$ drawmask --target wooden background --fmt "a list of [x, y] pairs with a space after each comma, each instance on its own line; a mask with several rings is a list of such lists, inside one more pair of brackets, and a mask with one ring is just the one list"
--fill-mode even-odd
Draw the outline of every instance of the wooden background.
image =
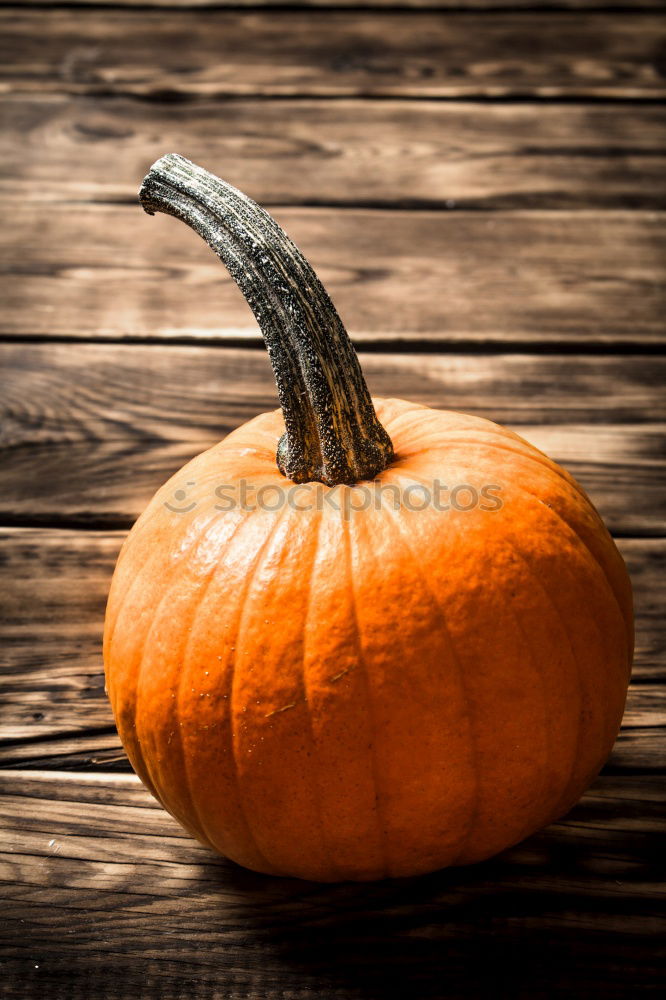
[[[3, 571], [1, 995], [15, 998], [210, 998], [268, 1000], [484, 997], [637, 997], [663, 987], [665, 740], [663, 566], [666, 546], [663, 449], [666, 21], [658, 0], [381, 0], [227, 5], [203, 0], [81, 1], [0, 6], [2, 358], [1, 554]], [[488, 863], [413, 880], [335, 887], [259, 877], [213, 857], [183, 834], [131, 775], [104, 696], [100, 643], [105, 597], [120, 541], [157, 486], [182, 463], [248, 417], [277, 404], [270, 368], [250, 313], [221, 266], [194, 235], [168, 218], [144, 216], [135, 200], [139, 182], [152, 160], [177, 150], [238, 185], [271, 209], [318, 269], [360, 349], [371, 390], [488, 416], [512, 426], [567, 466], [588, 490], [617, 538], [634, 580], [637, 616], [636, 666], [623, 729], [605, 772], [568, 818]]]

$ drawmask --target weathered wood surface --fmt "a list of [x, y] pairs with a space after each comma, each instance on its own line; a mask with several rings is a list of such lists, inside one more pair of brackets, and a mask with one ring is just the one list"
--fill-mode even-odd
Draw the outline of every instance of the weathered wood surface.
[[[47, 529], [3, 529], [0, 533], [2, 576], [12, 584], [4, 587], [0, 640], [4, 653], [1, 673], [3, 742], [0, 746], [0, 767], [127, 768], [104, 691], [101, 640], [106, 597], [115, 560], [125, 533]], [[666, 540], [618, 539], [618, 544], [633, 579], [636, 614], [636, 647], [632, 685], [622, 731], [609, 765], [610, 770], [628, 772], [666, 769], [666, 692], [663, 687], [666, 628], [663, 616], [664, 570], [666, 566]]]
[[[5, 524], [91, 527], [128, 527], [136, 518], [156, 489], [193, 457], [223, 435], [213, 436], [184, 442], [77, 441], [71, 444], [31, 446], [11, 451], [5, 459], [0, 474], [3, 495], [0, 499], [0, 513]], [[595, 460], [590, 460], [590, 429], [584, 425], [554, 428], [530, 425], [518, 428], [526, 438], [562, 463], [586, 489], [614, 534], [644, 536], [664, 533], [663, 458], [663, 431], [659, 428], [603, 428], [595, 433]]]
[[49, 97], [7, 99], [4, 107], [0, 149], [3, 165], [0, 194], [42, 201], [127, 201], [136, 206], [137, 182], [164, 150], [185, 150], [189, 158], [217, 172], [264, 204], [456, 208], [664, 208], [666, 204], [666, 109], [658, 105], [508, 103], [479, 105], [471, 102], [338, 100], [285, 100], [277, 107], [271, 101], [243, 99], [230, 102], [146, 103], [124, 98]]
[[[541, 343], [560, 344], [656, 345], [662, 340], [666, 296], [662, 278], [666, 247], [666, 214], [647, 212], [448, 212], [296, 208], [276, 208], [275, 215], [314, 265], [358, 345], [418, 341], [441, 344], [503, 344], [533, 348]], [[2, 208], [9, 222], [0, 235], [0, 270], [5, 286], [0, 332], [3, 337], [60, 337], [86, 339], [198, 339], [240, 342], [261, 339], [250, 311], [221, 264], [195, 234], [166, 216], [147, 217], [137, 205], [80, 204], [25, 205], [10, 201]]]
[[[4, 447], [96, 441], [212, 441], [258, 413], [278, 406], [277, 393], [265, 350], [194, 345], [46, 344], [9, 342], [0, 345], [0, 365], [12, 378], [0, 401]], [[604, 425], [639, 425], [648, 433], [666, 417], [663, 387], [666, 380], [666, 356], [583, 354], [495, 353], [431, 352], [358, 352], [373, 395], [398, 396], [438, 408], [461, 410], [518, 427], [542, 425], [545, 434], [551, 425], [580, 424], [588, 426], [588, 452], [592, 461], [601, 442]]]
[[[27, 769], [102, 773], [129, 773], [131, 768], [113, 727], [108, 726], [85, 733], [77, 733], [54, 737], [43, 743], [24, 742], [3, 747], [1, 759], [2, 770]], [[634, 728], [621, 729], [603, 773], [613, 775], [661, 774], [663, 781], [666, 746], [666, 732], [663, 726], [642, 725]]]
[[[465, 10], [486, 12], [490, 10], [507, 11], [523, 10], [539, 12], [545, 8], [549, 11], [558, 10], [594, 10], [599, 9], [611, 11], [617, 9], [639, 11], [666, 10], [665, 0], [545, 0], [454, 0], [388, 0], [363, 0], [362, 5], [356, 0], [292, 0], [287, 4], [282, 0], [67, 0], [67, 6], [94, 7], [128, 7], [176, 9], [181, 8], [192, 10], [204, 8], [244, 7], [257, 8], [270, 7], [313, 8], [380, 8], [384, 7], [406, 9]], [[62, 0], [23, 0], [24, 6], [55, 7], [63, 6]]]
[[[305, 1000], [314, 996], [327, 1000], [629, 998], [663, 993], [663, 853], [666, 746], [664, 583], [664, 362], [665, 157], [666, 27], [661, 0], [400, 0], [368, 0], [360, 10], [352, 0], [261, 0], [73, 0], [29, 2], [0, 8], [1, 309], [0, 480], [0, 727], [0, 994], [16, 1000]], [[636, 662], [622, 732], [602, 777], [567, 818], [487, 864], [399, 882], [329, 887], [253, 875], [209, 854], [185, 836], [130, 775], [103, 690], [101, 631], [108, 583], [124, 532], [157, 486], [194, 454], [277, 400], [256, 324], [222, 267], [193, 234], [166, 218], [148, 219], [136, 204], [136, 187], [151, 162], [168, 149], [182, 150], [271, 207], [316, 266], [359, 345], [372, 390], [477, 413], [508, 424], [568, 466], [587, 488], [618, 539], [635, 587]]]
[[[100, 651], [103, 616], [109, 580], [125, 531], [106, 532], [59, 529], [3, 529], [0, 535], [3, 576], [12, 583], [3, 592], [4, 613], [2, 627], [6, 696], [15, 691], [29, 738], [66, 731], [86, 724], [88, 709], [95, 724], [109, 721], [107, 716], [100, 717], [95, 706], [103, 703]], [[637, 618], [634, 683], [653, 683], [666, 679], [663, 660], [666, 647], [666, 623], [663, 616], [663, 590], [666, 561], [666, 539], [617, 539], [632, 578]], [[67, 706], [76, 700], [76, 725], [72, 725]], [[65, 708], [62, 715], [58, 703], [62, 698]], [[13, 730], [10, 735], [16, 739], [21, 734]], [[11, 725], [24, 724], [16, 717]]]
[[[601, 777], [567, 818], [489, 862], [469, 868], [447, 870], [428, 877], [364, 885], [325, 886], [256, 876], [216, 857], [189, 839], [131, 776], [93, 776], [26, 773], [2, 774], [2, 895], [13, 922], [5, 925], [4, 983], [7, 997], [43, 996], [63, 998], [187, 997], [304, 1000], [312, 996], [361, 1000], [384, 1000], [387, 996], [450, 997], [629, 997], [638, 983], [657, 985], [660, 974], [659, 940], [666, 928], [659, 878], [664, 827], [664, 785], [652, 777]], [[580, 962], [580, 940], [586, 938], [585, 964]], [[489, 964], [492, 969], [493, 994], [487, 994]]]
[[[278, 406], [268, 358], [261, 351], [177, 346], [150, 347], [84, 344], [0, 345], [0, 358], [11, 379], [0, 405], [3, 424], [0, 509], [5, 523], [129, 527], [153, 492], [189, 459], [255, 414]], [[566, 466], [586, 488], [612, 530], [625, 535], [664, 534], [666, 518], [661, 482], [666, 464], [663, 453], [663, 359], [626, 356], [578, 358], [524, 355], [393, 355], [381, 353], [361, 356], [371, 391], [380, 396], [398, 395], [437, 407], [468, 411], [513, 426], [525, 437]]]
[[[15, 743], [9, 740], [0, 745], [0, 775], [4, 770], [19, 769], [41, 769], [102, 772], [131, 772], [131, 767], [117, 735], [111, 714], [105, 700], [90, 708], [90, 726], [84, 729], [84, 712], [70, 712], [70, 725], [74, 726], [81, 721], [81, 728], [44, 738], [20, 736]], [[663, 774], [666, 770], [666, 726], [664, 722], [663, 687], [630, 688], [627, 707], [628, 714], [604, 770], [605, 774]], [[9, 705], [9, 728], [11, 733], [12, 704]], [[99, 725], [94, 722], [96, 713], [100, 719]], [[25, 716], [29, 718], [31, 713], [26, 711]]]
[[130, 94], [142, 97], [218, 97], [228, 95], [324, 96], [497, 97], [507, 96], [660, 98], [666, 93], [663, 48], [666, 26], [658, 13], [536, 12], [450, 12], [446, 16], [428, 11], [324, 10], [259, 10], [251, 12], [223, 10], [170, 11], [168, 17], [158, 10], [17, 9], [0, 10], [0, 93]]

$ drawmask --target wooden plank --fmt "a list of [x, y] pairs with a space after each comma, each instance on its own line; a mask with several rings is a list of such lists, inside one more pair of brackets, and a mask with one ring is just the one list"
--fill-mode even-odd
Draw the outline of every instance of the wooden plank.
[[116, 1000], [137, 996], [228, 998], [247, 1000], [309, 1000], [313, 995], [348, 1000], [412, 995], [427, 1000], [446, 997], [569, 998], [573, 982], [578, 996], [619, 999], [656, 988], [660, 975], [658, 940], [664, 931], [663, 896], [658, 883], [662, 855], [664, 787], [653, 778], [603, 777], [566, 819], [486, 863], [416, 879], [330, 886], [252, 875], [192, 842], [129, 776], [22, 774], [2, 775], [3, 852], [1, 873], [4, 923], [3, 976], [11, 998], [33, 995], [80, 999], [94, 995]]
[[662, 625], [664, 601], [661, 590], [666, 575], [664, 571], [666, 560], [666, 540], [655, 540], [619, 539], [617, 543], [629, 570], [633, 588], [636, 629], [633, 682], [640, 682], [646, 679], [666, 681], [666, 625]]
[[[397, 342], [515, 344], [532, 349], [538, 344], [653, 344], [663, 340], [666, 297], [662, 275], [666, 241], [666, 214], [644, 212], [559, 212], [539, 211], [495, 213], [278, 208], [274, 214], [317, 269], [357, 344], [386, 345]], [[0, 334], [5, 337], [129, 338], [259, 341], [259, 333], [250, 311], [222, 265], [194, 233], [166, 216], [147, 217], [137, 205], [11, 204], [4, 209], [13, 222], [0, 233], [0, 274], [5, 280]]]
[[0, 91], [10, 93], [130, 94], [143, 97], [202, 97], [256, 94], [271, 95], [455, 97], [502, 96], [656, 98], [665, 93], [659, 52], [664, 33], [664, 20], [655, 14], [577, 12], [451, 13], [444, 15], [427, 11], [269, 10], [247, 12], [223, 10], [171, 11], [166, 18], [160, 10], [7, 9], [0, 12]]
[[[265, 350], [189, 345], [18, 343], [0, 344], [0, 364], [11, 377], [0, 402], [4, 447], [13, 448], [44, 444], [103, 442], [211, 442], [262, 411], [278, 408], [277, 392]], [[635, 432], [644, 428], [647, 437], [666, 417], [663, 383], [666, 378], [666, 357], [637, 355], [429, 352], [390, 353], [361, 351], [359, 357], [373, 395], [396, 396], [438, 408], [460, 410], [517, 427], [536, 427], [553, 442], [562, 425], [588, 426], [588, 455], [604, 460], [604, 426]]]
[[101, 729], [106, 736], [114, 727], [104, 689], [101, 643], [105, 605], [113, 569], [125, 532], [4, 530], [0, 534], [0, 558], [3, 570], [0, 636], [3, 652], [2, 678], [3, 692], [3, 740], [39, 740], [67, 733], [94, 734]]
[[[57, 771], [81, 771], [88, 770], [113, 773], [128, 773], [132, 770], [111, 720], [102, 726], [55, 736], [45, 741], [23, 739], [19, 742], [0, 745], [0, 767], [4, 769], [47, 769]], [[666, 757], [666, 726], [642, 725], [620, 730], [614, 747], [604, 768], [603, 774], [664, 774]], [[77, 720], [73, 717], [72, 724], [76, 725]]]
[[[5, 733], [24, 733], [14, 741], [8, 735], [0, 746], [0, 769], [42, 769], [80, 771], [87, 769], [113, 773], [129, 773], [131, 768], [117, 734], [106, 698], [87, 708], [87, 726], [84, 712], [72, 710], [74, 690], [69, 691], [72, 700], [67, 704], [60, 703], [52, 712], [50, 700], [42, 705], [45, 716], [60, 717], [63, 730], [47, 737], [28, 736], [30, 721], [36, 713], [25, 710], [25, 705], [8, 704], [8, 724], [2, 726]], [[663, 773], [666, 768], [666, 724], [664, 720], [663, 687], [631, 687], [627, 705], [628, 714], [604, 770], [605, 774]], [[12, 726], [12, 717], [20, 720], [18, 726]]]
[[[405, 9], [417, 9], [489, 11], [516, 10], [539, 11], [545, 6], [550, 10], [614, 10], [618, 8], [633, 11], [666, 9], [663, 0], [593, 0], [548, 0], [545, 4], [538, 0], [365, 0], [361, 3], [357, 0], [290, 0], [288, 7], [340, 8], [349, 7]], [[285, 0], [67, 0], [67, 6], [94, 7], [129, 7], [178, 9], [217, 8], [242, 8], [285, 7]], [[23, 6], [55, 7], [62, 6], [62, 0], [23, 0]]]
[[[635, 684], [630, 687], [622, 726], [626, 730], [640, 730], [645, 727], [660, 728], [666, 728], [666, 689], [663, 684], [652, 685], [648, 684]], [[666, 767], [666, 757], [663, 763]]]
[[[105, 601], [116, 556], [125, 533], [47, 529], [3, 529], [0, 535], [6, 579], [12, 582], [2, 588], [3, 621], [1, 634], [3, 640], [7, 738], [35, 738], [110, 724], [103, 692], [100, 651]], [[634, 678], [638, 683], [664, 678], [663, 658], [666, 636], [662, 613], [663, 598], [662, 591], [666, 541], [653, 539], [621, 539], [617, 542], [627, 563], [634, 586], [637, 622]]]
[[52, 96], [10, 99], [4, 103], [0, 153], [4, 165], [0, 193], [16, 199], [126, 201], [135, 204], [138, 185], [149, 164], [168, 149], [184, 149], [192, 160], [205, 164], [263, 204], [465, 208], [569, 208], [574, 207], [665, 208], [666, 196], [662, 182], [666, 169], [666, 109], [658, 106], [626, 106], [610, 104], [480, 104], [427, 101], [285, 100], [278, 113], [271, 102], [252, 100], [182, 104]]
[[[225, 435], [221, 433], [202, 438], [170, 443], [142, 439], [77, 441], [73, 443], [30, 444], [5, 450], [0, 471], [0, 522], [20, 526], [130, 527], [155, 491], [190, 459]], [[522, 435], [565, 466], [588, 492], [610, 530], [616, 534], [643, 537], [665, 533], [663, 430], [661, 426], [617, 427], [610, 425], [591, 430], [590, 425], [565, 425], [555, 428], [532, 425], [515, 425]]]
[[[0, 404], [4, 427], [0, 488], [0, 515], [7, 524], [130, 526], [155, 490], [190, 458], [257, 413], [277, 407], [276, 392], [266, 353], [252, 350], [173, 346], [167, 347], [79, 344], [0, 344], [0, 361], [11, 376]], [[366, 354], [361, 358], [371, 391], [377, 396], [398, 396], [438, 407], [467, 411], [508, 424], [567, 467], [588, 491], [612, 530], [625, 535], [663, 534], [666, 517], [663, 489], [663, 382], [664, 358], [503, 355]]]
[[[5, 584], [2, 588], [0, 638], [4, 654], [2, 672], [4, 745], [0, 753], [1, 767], [128, 769], [128, 764], [119, 743], [104, 688], [101, 643], [105, 603], [115, 559], [125, 533], [42, 529], [1, 529], [0, 538]], [[615, 772], [662, 770], [666, 759], [666, 692], [657, 682], [664, 679], [666, 632], [663, 615], [664, 567], [666, 560], [666, 540], [619, 539], [618, 544], [633, 580], [636, 614], [636, 647], [633, 677], [622, 733], [608, 767]]]
[[[44, 740], [63, 740], [77, 750], [89, 753], [96, 749], [119, 749], [109, 703], [104, 692], [104, 678], [100, 652], [105, 599], [114, 562], [110, 560], [108, 573], [100, 582], [82, 581], [79, 576], [61, 578], [58, 582], [71, 597], [68, 601], [51, 599], [49, 606], [44, 598], [45, 582], [39, 573], [34, 580], [37, 598], [45, 601], [29, 615], [14, 614], [13, 623], [0, 626], [0, 632], [6, 645], [2, 671], [3, 695], [3, 747], [0, 757], [4, 762], [23, 757], [49, 756], [52, 747], [43, 745]], [[666, 692], [662, 685], [642, 683], [650, 677], [642, 648], [650, 637], [648, 617], [637, 608], [637, 646], [633, 685], [630, 689], [623, 724], [625, 738], [615, 761], [625, 770], [630, 770], [634, 760], [637, 768], [666, 766], [666, 758], [654, 760], [645, 747], [636, 749], [636, 741], [651, 733], [663, 744], [659, 731], [666, 728]], [[96, 614], [81, 615], [81, 586], [94, 587], [87, 601], [97, 603]], [[65, 621], [55, 625], [49, 612], [56, 603]], [[28, 649], [28, 619], [43, 632], [35, 632]], [[3, 618], [11, 601], [5, 598], [3, 592]], [[644, 764], [639, 761], [637, 753], [644, 752]], [[25, 748], [29, 744], [36, 744], [32, 752]]]

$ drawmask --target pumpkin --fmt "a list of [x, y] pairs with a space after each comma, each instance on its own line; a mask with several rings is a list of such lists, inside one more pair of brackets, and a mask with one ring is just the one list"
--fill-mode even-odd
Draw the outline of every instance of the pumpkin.
[[483, 860], [567, 813], [599, 771], [614, 743], [623, 712], [633, 653], [631, 591], [625, 565], [590, 499], [569, 474], [517, 434], [488, 420], [396, 399], [371, 399], [353, 347], [328, 295], [302, 255], [270, 216], [242, 193], [178, 155], [166, 155], [151, 168], [139, 194], [145, 211], [170, 213], [196, 230], [220, 256], [247, 299], [261, 327], [276, 378], [281, 410], [261, 414], [191, 461], [158, 492], [127, 537], [117, 563], [108, 603], [104, 643], [107, 685], [121, 740], [138, 775], [163, 806], [200, 842], [254, 871], [324, 881], [408, 876]]

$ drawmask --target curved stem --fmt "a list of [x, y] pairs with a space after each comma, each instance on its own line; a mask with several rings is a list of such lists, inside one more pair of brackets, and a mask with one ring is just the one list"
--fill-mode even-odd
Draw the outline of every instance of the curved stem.
[[166, 154], [152, 166], [141, 187], [140, 202], [149, 215], [158, 211], [180, 218], [210, 245], [234, 278], [257, 319], [269, 353], [287, 430], [278, 444], [277, 463], [281, 473], [295, 482], [320, 481], [331, 486], [375, 477], [393, 458], [392, 442], [377, 417], [353, 346], [329, 297], [310, 265], [277, 223], [264, 209], [238, 190], [177, 154]]

